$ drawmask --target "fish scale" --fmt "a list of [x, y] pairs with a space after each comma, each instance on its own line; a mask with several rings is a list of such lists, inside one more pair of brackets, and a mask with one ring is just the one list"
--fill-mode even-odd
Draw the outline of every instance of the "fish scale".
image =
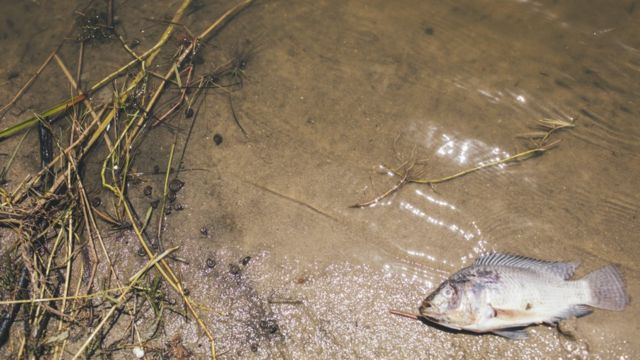
[[[588, 302], [587, 290], [583, 281], [564, 281], [533, 270], [505, 267], [486, 267], [501, 274], [500, 283], [486, 289], [483, 300], [478, 302], [491, 307], [497, 311], [503, 311], [501, 316], [491, 316], [485, 319], [474, 328], [479, 331], [511, 326], [523, 326], [536, 323], [550, 322], [550, 317], [554, 319], [560, 317], [568, 311], [575, 305]], [[513, 312], [512, 316], [509, 312]]]

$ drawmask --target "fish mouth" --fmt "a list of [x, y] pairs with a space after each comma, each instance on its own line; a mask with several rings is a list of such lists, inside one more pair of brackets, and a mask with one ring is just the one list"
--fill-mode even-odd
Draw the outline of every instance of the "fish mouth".
[[419, 312], [422, 319], [428, 322], [454, 330], [461, 330], [461, 327], [451, 324], [447, 319], [444, 314], [438, 312], [433, 308], [429, 306], [425, 306], [424, 304], [419, 308]]
[[435, 308], [432, 306], [430, 302], [424, 301], [419, 308], [419, 313], [424, 317], [430, 319], [434, 321], [441, 321], [443, 317], [441, 313], [437, 312]]

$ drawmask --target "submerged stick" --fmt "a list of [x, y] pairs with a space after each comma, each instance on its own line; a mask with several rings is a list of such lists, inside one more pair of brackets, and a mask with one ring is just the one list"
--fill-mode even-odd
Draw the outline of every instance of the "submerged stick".
[[539, 147], [525, 151], [519, 153], [505, 158], [488, 162], [452, 175], [434, 179], [409, 179], [409, 182], [424, 184], [436, 184], [448, 181], [486, 168], [493, 167], [498, 165], [510, 163], [527, 159], [533, 156], [541, 154], [558, 144], [559, 140], [552, 143]]
[[247, 133], [241, 124], [237, 116], [233, 105], [231, 93], [228, 93], [228, 99], [232, 115], [233, 118], [236, 124], [241, 131], [245, 137], [248, 137]]
[[27, 129], [35, 125], [42, 119], [46, 119], [68, 110], [75, 105], [87, 97], [84, 95], [78, 95], [64, 101], [54, 106], [42, 113], [33, 116], [15, 125], [0, 131], [0, 141], [1, 141], [17, 133]]
[[171, 146], [164, 181], [161, 205], [158, 218], [157, 235], [157, 244], [160, 250], [162, 247], [162, 238], [164, 217], [169, 191], [169, 178], [171, 174], [172, 164], [174, 156], [175, 146], [175, 142]]
[[61, 44], [54, 49], [36, 71], [33, 76], [29, 79], [8, 103], [4, 105], [0, 109], [0, 114], [1, 114], [15, 103], [24, 93], [32, 84], [42, 72], [49, 63], [53, 57], [58, 51]]
[[0, 171], [0, 185], [1, 185], [7, 181], [6, 176], [17, 154], [17, 153], [26, 137], [29, 133], [29, 131], [26, 131], [20, 139], [17, 145], [13, 150], [8, 160], [5, 164]]
[[408, 171], [398, 183], [397, 183], [388, 190], [372, 199], [372, 200], [361, 203], [356, 204], [349, 206], [352, 208], [360, 208], [372, 206], [380, 201], [385, 198], [399, 190], [403, 186], [407, 183]]
[[414, 320], [419, 320], [422, 318], [421, 315], [407, 312], [399, 310], [389, 309], [389, 311], [391, 314], [407, 318]]
[[[355, 204], [350, 206], [352, 208], [363, 208], [373, 206], [383, 199], [394, 193], [407, 184], [412, 183], [432, 185], [453, 180], [461, 177], [484, 169], [501, 165], [525, 160], [544, 153], [559, 144], [560, 140], [556, 140], [545, 144], [540, 144], [536, 147], [505, 158], [491, 161], [476, 166], [451, 175], [438, 178], [417, 178], [409, 177], [415, 163], [413, 163], [404, 170], [404, 174], [400, 174], [395, 171], [391, 171], [392, 175], [401, 177], [401, 180], [386, 191], [370, 200], [365, 202]], [[550, 133], [558, 129], [556, 128], [549, 130]]]

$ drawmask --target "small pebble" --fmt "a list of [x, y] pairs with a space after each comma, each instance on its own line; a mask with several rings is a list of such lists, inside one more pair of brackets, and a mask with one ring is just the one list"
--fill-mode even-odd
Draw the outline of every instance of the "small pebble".
[[251, 256], [246, 256], [241, 259], [241, 263], [244, 267], [245, 266], [250, 262], [251, 259]]
[[237, 275], [240, 274], [241, 269], [240, 268], [237, 264], [230, 264], [229, 267], [229, 273], [233, 275]]
[[132, 349], [135, 358], [140, 359], [144, 358], [145, 354], [144, 348], [137, 346]]
[[132, 49], [135, 49], [137, 47], [141, 44], [141, 41], [138, 39], [134, 39], [129, 43], [129, 47]]
[[206, 266], [211, 269], [215, 267], [216, 263], [214, 259], [210, 258], [207, 258], [206, 261]]
[[16, 78], [21, 74], [17, 71], [13, 70], [8, 73], [6, 78], [7, 80], [11, 80]]
[[143, 194], [148, 197], [150, 197], [152, 194], [152, 186], [148, 185], [146, 186], [145, 186], [143, 190]]
[[216, 133], [213, 138], [214, 143], [218, 146], [222, 144], [223, 140], [223, 139], [222, 135]]
[[271, 334], [275, 333], [279, 330], [279, 326], [277, 324], [275, 320], [261, 320], [259, 324], [260, 328], [265, 331]]
[[185, 183], [182, 181], [178, 179], [172, 179], [169, 184], [169, 188], [172, 192], [176, 193], [182, 189]]

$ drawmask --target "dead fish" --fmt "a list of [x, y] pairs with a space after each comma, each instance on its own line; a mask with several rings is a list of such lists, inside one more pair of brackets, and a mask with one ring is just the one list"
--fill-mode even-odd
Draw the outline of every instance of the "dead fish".
[[578, 280], [570, 280], [579, 264], [571, 262], [557, 262], [538, 260], [526, 257], [499, 253], [494, 253], [479, 257], [472, 266], [464, 268], [451, 276], [423, 301], [419, 309], [420, 314], [428, 320], [452, 329], [483, 333], [489, 332], [512, 339], [526, 339], [527, 333], [524, 327], [534, 324], [553, 324], [564, 319], [583, 316], [592, 312], [593, 308], [622, 311], [629, 301], [620, 271], [615, 265], [609, 265], [595, 271]]

